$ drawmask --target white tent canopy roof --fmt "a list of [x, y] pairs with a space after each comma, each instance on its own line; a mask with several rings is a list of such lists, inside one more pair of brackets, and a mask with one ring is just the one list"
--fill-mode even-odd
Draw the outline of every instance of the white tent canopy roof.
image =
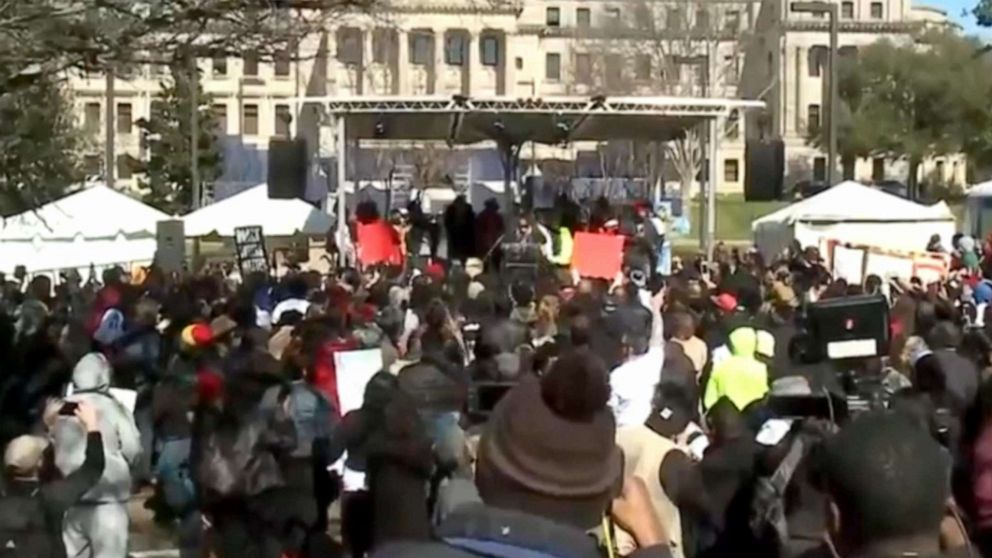
[[866, 222], [945, 221], [955, 219], [946, 203], [940, 202], [932, 206], [925, 206], [852, 181], [846, 181], [816, 195], [755, 220], [752, 224], [753, 231], [765, 224], [778, 223], [792, 224], [799, 222]]
[[992, 197], [992, 181], [985, 181], [987, 182], [978, 183], [971, 186], [967, 191], [967, 197]]
[[200, 237], [209, 236], [230, 237], [234, 236], [234, 229], [241, 226], [261, 226], [266, 236], [289, 236], [299, 233], [311, 235], [323, 235], [333, 226], [333, 218], [319, 209], [299, 199], [272, 199], [268, 197], [267, 185], [261, 184], [230, 197], [202, 208], [183, 217], [186, 237]]
[[0, 228], [0, 240], [61, 239], [71, 239], [79, 237], [83, 239], [114, 238], [118, 236], [155, 235], [158, 221], [170, 219], [168, 215], [141, 202], [101, 184], [97, 184], [32, 210], [4, 219]]

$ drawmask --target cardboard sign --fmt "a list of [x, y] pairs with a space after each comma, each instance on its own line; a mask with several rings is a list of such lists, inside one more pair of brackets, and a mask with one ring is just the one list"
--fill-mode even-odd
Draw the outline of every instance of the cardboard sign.
[[613, 280], [622, 269], [624, 241], [622, 236], [580, 232], [575, 234], [573, 249], [572, 267], [581, 277], [598, 278], [609, 280]]
[[374, 265], [382, 263], [393, 265], [402, 265], [402, 254], [398, 234], [389, 223], [379, 220], [368, 224], [359, 224], [357, 228], [358, 238], [358, 260], [363, 265]]
[[182, 271], [186, 261], [184, 223], [181, 219], [158, 221], [156, 225], [156, 234], [157, 246], [155, 256], [155, 263], [165, 272], [169, 273]]
[[259, 272], [269, 274], [269, 264], [265, 247], [262, 226], [247, 226], [234, 228], [234, 238], [235, 250], [241, 275], [243, 278], [252, 273]]
[[334, 353], [336, 380], [341, 415], [360, 408], [364, 401], [365, 388], [371, 378], [383, 368], [382, 353], [380, 349], [370, 349], [366, 350], [340, 351]]

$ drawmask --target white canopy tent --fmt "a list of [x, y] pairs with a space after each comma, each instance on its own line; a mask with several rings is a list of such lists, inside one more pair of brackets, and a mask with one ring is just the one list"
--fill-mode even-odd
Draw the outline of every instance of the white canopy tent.
[[186, 237], [233, 237], [235, 228], [242, 226], [261, 226], [265, 236], [292, 236], [298, 233], [309, 235], [325, 235], [334, 223], [333, 218], [323, 211], [299, 199], [272, 199], [268, 197], [267, 185], [262, 184], [230, 197], [197, 210], [183, 217]]
[[965, 220], [963, 231], [977, 238], [984, 238], [992, 229], [992, 180], [974, 185], [968, 189], [965, 207]]
[[943, 201], [928, 207], [852, 181], [846, 181], [818, 194], [755, 220], [752, 227], [756, 246], [766, 259], [773, 258], [796, 240], [803, 247], [819, 245], [821, 239], [867, 244], [888, 249], [910, 251], [922, 251], [933, 234], [939, 234], [944, 244], [948, 243], [956, 230], [953, 214]]
[[100, 269], [115, 265], [149, 264], [153, 260], [157, 245], [156, 235], [157, 221], [170, 219], [168, 215], [102, 184], [97, 184], [33, 210], [4, 219], [0, 228], [0, 271], [11, 272], [19, 265], [24, 265], [28, 273], [56, 276], [58, 271], [75, 268], [85, 277], [91, 264]]

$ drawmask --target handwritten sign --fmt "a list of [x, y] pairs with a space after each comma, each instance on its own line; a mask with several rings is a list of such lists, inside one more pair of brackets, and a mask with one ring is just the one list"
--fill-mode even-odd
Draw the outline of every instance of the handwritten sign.
[[234, 228], [234, 241], [237, 260], [242, 277], [257, 272], [269, 274], [269, 265], [264, 242], [264, 236], [261, 226], [246, 226]]

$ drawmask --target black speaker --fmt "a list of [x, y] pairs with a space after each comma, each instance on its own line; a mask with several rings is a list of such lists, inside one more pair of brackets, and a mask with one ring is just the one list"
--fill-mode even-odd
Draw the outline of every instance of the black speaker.
[[782, 195], [785, 165], [784, 148], [784, 142], [780, 139], [765, 140], [754, 139], [745, 141], [745, 176], [744, 193], [746, 201], [771, 201], [780, 199]]
[[307, 160], [306, 141], [300, 138], [294, 139], [271, 138], [269, 143], [267, 173], [268, 197], [274, 199], [288, 199], [303, 198], [306, 190]]

